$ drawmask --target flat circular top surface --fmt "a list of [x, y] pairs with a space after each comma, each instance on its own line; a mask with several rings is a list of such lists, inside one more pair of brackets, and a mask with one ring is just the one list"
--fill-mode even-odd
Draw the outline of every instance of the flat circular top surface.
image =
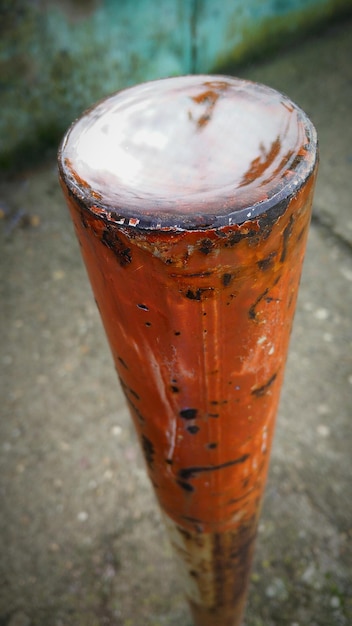
[[316, 160], [316, 134], [313, 125], [304, 113], [286, 97], [272, 89], [256, 83], [223, 76], [201, 76], [197, 75], [158, 80], [124, 90], [100, 102], [74, 123], [63, 140], [59, 155], [61, 174], [70, 190], [92, 210], [104, 209], [113, 221], [146, 228], [191, 228], [218, 226], [242, 222], [265, 211], [277, 202], [293, 194], [311, 173]]

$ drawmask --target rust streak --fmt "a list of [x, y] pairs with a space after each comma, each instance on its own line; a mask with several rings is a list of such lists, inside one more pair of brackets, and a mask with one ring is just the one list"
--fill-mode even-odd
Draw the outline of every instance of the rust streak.
[[274, 373], [271, 377], [265, 384], [260, 387], [256, 388], [251, 391], [251, 394], [257, 396], [255, 397], [260, 397], [264, 395], [273, 383], [277, 377], [277, 373]]
[[195, 466], [179, 470], [179, 475], [181, 479], [187, 480], [193, 478], [195, 478], [198, 474], [215, 471], [219, 470], [239, 464], [245, 462], [249, 458], [250, 454], [245, 454], [240, 457], [232, 461], [229, 461], [219, 465], [207, 466]]

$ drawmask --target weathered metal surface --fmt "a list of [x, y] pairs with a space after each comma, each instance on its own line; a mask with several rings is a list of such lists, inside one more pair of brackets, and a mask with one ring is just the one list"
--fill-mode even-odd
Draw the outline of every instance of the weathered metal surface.
[[174, 549], [184, 565], [185, 588], [197, 626], [239, 625], [244, 604], [260, 507], [268, 468], [270, 449], [306, 241], [316, 170], [316, 135], [307, 117], [285, 97], [265, 87], [228, 78], [202, 76], [159, 81], [128, 90], [101, 103], [73, 126], [63, 143], [59, 158], [61, 179], [105, 329], [146, 460], [149, 474], [166, 519]]

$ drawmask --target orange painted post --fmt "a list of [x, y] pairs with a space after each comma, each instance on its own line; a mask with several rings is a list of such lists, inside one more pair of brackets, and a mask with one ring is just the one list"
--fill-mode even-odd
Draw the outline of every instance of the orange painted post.
[[244, 608], [260, 508], [267, 473], [274, 426], [306, 242], [317, 164], [316, 131], [306, 115], [287, 98], [268, 87], [224, 76], [191, 76], [160, 80], [128, 89], [104, 100], [82, 116], [65, 135], [59, 154], [60, 178], [120, 378], [175, 553], [182, 569], [186, 593], [196, 626], [239, 626]]

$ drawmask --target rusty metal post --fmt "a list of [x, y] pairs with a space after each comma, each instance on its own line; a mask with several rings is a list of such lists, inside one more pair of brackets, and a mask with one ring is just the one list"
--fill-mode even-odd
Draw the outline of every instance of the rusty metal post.
[[119, 375], [146, 460], [148, 471], [165, 519], [175, 553], [182, 568], [186, 592], [196, 626], [239, 626], [244, 609], [256, 532], [269, 461], [270, 449], [306, 242], [317, 164], [316, 131], [306, 115], [287, 98], [268, 87], [224, 76], [188, 76], [157, 81], [134, 87], [107, 98], [82, 116], [65, 135], [59, 154], [60, 177]]

